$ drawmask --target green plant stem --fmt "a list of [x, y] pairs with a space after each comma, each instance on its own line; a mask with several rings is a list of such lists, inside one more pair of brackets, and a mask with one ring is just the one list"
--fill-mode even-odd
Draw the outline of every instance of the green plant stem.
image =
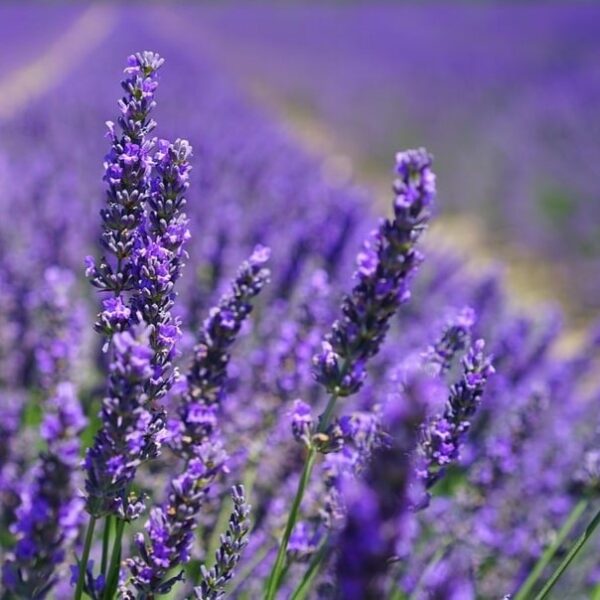
[[79, 565], [79, 571], [75, 593], [74, 598], [76, 600], [81, 600], [90, 552], [96, 522], [96, 518], [90, 515], [87, 528], [82, 556]]
[[116, 528], [111, 557], [106, 584], [103, 596], [106, 600], [113, 600], [118, 583], [121, 558], [121, 553], [122, 539], [125, 525], [125, 521], [118, 519], [116, 521]]
[[403, 591], [401, 588], [397, 587], [392, 593], [390, 596], [390, 600], [406, 600], [408, 597]]
[[106, 573], [108, 561], [108, 552], [110, 540], [110, 535], [112, 522], [111, 515], [108, 515], [105, 519], [103, 538], [102, 550], [101, 561], [101, 574], [106, 576]]
[[296, 494], [294, 498], [287, 522], [278, 551], [278, 553], [267, 585], [266, 600], [274, 600], [276, 594], [282, 579], [282, 573], [284, 569], [287, 549], [290, 537], [297, 520], [302, 499], [310, 478], [317, 456], [316, 451], [312, 446], [308, 452], [301, 477], [300, 478]]
[[[267, 583], [265, 600], [274, 600], [276, 594], [283, 578], [283, 573], [285, 565], [287, 548], [291, 534], [298, 518], [300, 506], [303, 498], [304, 493], [308, 485], [317, 456], [317, 452], [314, 446], [310, 446], [305, 461], [304, 467], [292, 505], [274, 565]], [[322, 415], [321, 415], [317, 429], [317, 433], [323, 433], [327, 428], [331, 419], [337, 398], [337, 394], [332, 394], [329, 398], [328, 403]]]
[[583, 499], [578, 502], [569, 515], [553, 541], [538, 560], [525, 581], [521, 586], [514, 597], [514, 600], [527, 600], [530, 596], [536, 584], [546, 568], [562, 545], [567, 537], [581, 517], [588, 505], [588, 501]]
[[542, 589], [535, 598], [535, 600], [544, 600], [548, 595], [554, 586], [586, 543], [592, 536], [594, 532], [600, 523], [600, 509], [595, 515], [582, 534], [576, 541]]
[[289, 600], [303, 600], [308, 592], [310, 591], [310, 587], [317, 576], [325, 558], [329, 550], [328, 540], [326, 539], [315, 554], [310, 562], [309, 566], [302, 579], [292, 594]]

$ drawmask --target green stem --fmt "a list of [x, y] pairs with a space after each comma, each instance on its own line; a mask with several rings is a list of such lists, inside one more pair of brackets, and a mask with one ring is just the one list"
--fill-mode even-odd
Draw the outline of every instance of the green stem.
[[397, 587], [392, 593], [389, 600], [405, 600], [408, 598], [401, 588]]
[[598, 511], [590, 522], [581, 536], [577, 540], [571, 548], [563, 560], [539, 593], [534, 600], [544, 600], [570, 564], [592, 536], [595, 530], [600, 523], [600, 511]]
[[[267, 582], [267, 586], [265, 600], [274, 600], [282, 580], [286, 559], [286, 554], [291, 534], [298, 518], [300, 506], [306, 489], [308, 485], [317, 456], [317, 451], [312, 445], [308, 451], [305, 461], [304, 467], [292, 505], [278, 551], [276, 559], [269, 578]], [[334, 394], [330, 396], [325, 410], [319, 419], [319, 423], [317, 429], [317, 433], [323, 433], [327, 428], [332, 416], [334, 407], [338, 396]]]
[[111, 515], [108, 515], [105, 519], [105, 523], [104, 528], [102, 549], [101, 564], [101, 574], [106, 577], [106, 573], [108, 561], [108, 552], [110, 540], [110, 535], [112, 522]]
[[77, 600], [81, 600], [90, 552], [96, 522], [96, 518], [90, 515], [87, 528], [83, 551], [80, 563], [79, 564], [79, 571], [76, 589], [74, 599]]
[[117, 518], [115, 535], [105, 590], [103, 596], [107, 600], [111, 600], [114, 598], [118, 584], [121, 558], [121, 552], [122, 538], [125, 525], [125, 521]]
[[317, 433], [323, 433], [328, 427], [332, 417], [334, 408], [337, 400], [337, 395], [335, 394], [329, 397], [328, 403], [323, 413], [320, 417], [317, 429]]
[[530, 596], [537, 582], [544, 571], [564, 542], [567, 537], [581, 517], [588, 505], [588, 501], [583, 499], [578, 502], [557, 534], [555, 539], [544, 552], [535, 565], [525, 581], [521, 586], [514, 597], [514, 600], [527, 600]]
[[329, 549], [328, 540], [325, 540], [313, 557], [304, 576], [292, 594], [289, 600], [303, 600], [308, 592], [309, 592], [312, 584], [318, 574], [323, 561], [327, 554]]
[[600, 584], [598, 584], [593, 588], [591, 599], [594, 600], [600, 600]]
[[282, 578], [282, 574], [285, 564], [287, 549], [290, 537], [297, 520], [302, 499], [305, 491], [310, 479], [317, 455], [315, 449], [311, 447], [308, 452], [303, 470], [288, 518], [287, 522], [272, 571], [267, 586], [267, 592], [264, 600], [274, 600]]

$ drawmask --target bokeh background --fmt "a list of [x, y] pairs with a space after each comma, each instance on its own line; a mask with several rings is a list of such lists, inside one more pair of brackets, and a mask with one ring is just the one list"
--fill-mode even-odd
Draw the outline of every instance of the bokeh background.
[[[393, 154], [397, 149], [424, 144], [436, 157], [440, 196], [434, 243], [447, 243], [476, 262], [502, 261], [517, 297], [560, 302], [577, 326], [585, 323], [598, 307], [600, 287], [600, 181], [597, 168], [600, 151], [600, 6], [585, 3], [427, 2], [282, 3], [278, 2], [35, 4], [13, 2], [0, 5], [0, 33], [4, 41], [0, 61], [0, 115], [3, 131], [0, 150], [5, 157], [17, 150], [9, 132], [35, 103], [46, 102], [52, 121], [70, 128], [76, 118], [82, 152], [69, 169], [96, 182], [100, 195], [101, 124], [85, 119], [74, 106], [82, 95], [111, 111], [112, 88], [124, 55], [142, 47], [157, 49], [173, 61], [182, 55], [196, 65], [211, 63], [271, 120], [321, 162], [324, 173], [335, 185], [352, 181], [370, 189], [385, 206]], [[166, 70], [165, 80], [185, 79], [184, 69]], [[162, 93], [167, 103], [174, 100], [173, 86], [166, 84]], [[177, 133], [185, 134], [185, 114]]]

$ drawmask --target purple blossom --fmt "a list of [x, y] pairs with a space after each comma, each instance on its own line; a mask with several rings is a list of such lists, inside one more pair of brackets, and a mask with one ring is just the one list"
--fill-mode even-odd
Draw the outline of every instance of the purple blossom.
[[194, 350], [194, 358], [190, 371], [187, 376], [187, 389], [178, 408], [178, 413], [182, 428], [177, 436], [172, 438], [171, 446], [180, 456], [191, 457], [195, 454], [194, 445], [203, 443], [212, 433], [212, 418], [197, 420], [198, 413], [206, 414], [217, 409], [222, 399], [230, 357], [229, 350], [236, 338], [243, 322], [252, 310], [251, 300], [259, 293], [268, 280], [269, 271], [263, 266], [269, 256], [269, 251], [262, 247], [257, 247], [248, 261], [241, 266], [229, 292], [222, 297], [218, 305], [212, 309], [199, 334], [199, 341]]
[[458, 459], [462, 439], [468, 431], [473, 417], [480, 403], [487, 380], [494, 372], [490, 357], [484, 356], [484, 340], [476, 340], [463, 360], [463, 371], [461, 379], [451, 388], [449, 397], [442, 413], [436, 415], [428, 420], [421, 428], [418, 449], [418, 474], [428, 489], [443, 476], [444, 468]]
[[424, 150], [412, 150], [396, 155], [396, 170], [398, 177], [394, 185], [396, 197], [394, 205], [394, 220], [384, 221], [366, 244], [364, 250], [359, 256], [359, 268], [355, 275], [358, 282], [350, 294], [344, 298], [342, 306], [343, 318], [335, 322], [323, 345], [321, 353], [314, 357], [314, 371], [316, 379], [333, 395], [346, 396], [357, 392], [362, 385], [365, 377], [364, 369], [367, 359], [377, 354], [389, 327], [389, 320], [400, 305], [409, 298], [408, 281], [422, 259], [414, 247], [427, 223], [435, 191], [435, 177], [431, 170], [431, 156]]
[[409, 547], [413, 528], [410, 507], [410, 490], [413, 470], [410, 455], [419, 425], [425, 413], [432, 380], [416, 373], [402, 388], [402, 401], [386, 404], [382, 418], [388, 437], [387, 443], [374, 451], [372, 459], [362, 480], [353, 478], [344, 480], [343, 490], [347, 507], [346, 522], [338, 542], [339, 554], [336, 560], [337, 583], [344, 597], [350, 599], [385, 597], [390, 593], [389, 569], [393, 569], [393, 562], [403, 557]]
[[225, 595], [225, 585], [233, 578], [235, 569], [243, 551], [248, 543], [248, 537], [250, 529], [250, 523], [249, 519], [250, 507], [246, 502], [244, 486], [238, 485], [232, 489], [233, 510], [230, 516], [227, 531], [221, 537], [221, 543], [219, 548], [216, 552], [214, 566], [210, 569], [202, 567], [200, 585], [194, 588], [194, 597], [198, 600], [221, 600]]
[[291, 423], [292, 433], [296, 441], [308, 447], [311, 442], [312, 433], [314, 426], [314, 420], [310, 406], [306, 403], [300, 400], [296, 400], [291, 415]]
[[73, 474], [79, 462], [80, 444], [79, 435], [87, 423], [71, 383], [62, 383], [57, 386], [55, 395], [46, 402], [47, 413], [41, 426], [43, 437], [47, 444], [47, 449], [41, 453], [34, 469], [32, 482], [22, 492], [14, 523], [11, 530], [16, 539], [16, 545], [6, 557], [2, 570], [4, 587], [19, 597], [44, 598], [58, 581], [56, 569], [64, 559], [67, 549], [76, 539], [80, 528], [83, 501], [76, 495]]
[[153, 373], [152, 362], [153, 353], [149, 345], [147, 331], [141, 329], [133, 333], [128, 331], [113, 335], [112, 354], [109, 370], [109, 385], [107, 396], [103, 399], [101, 413], [102, 426], [95, 438], [93, 446], [88, 449], [85, 460], [86, 480], [86, 507], [89, 513], [96, 517], [112, 514], [126, 515], [128, 506], [135, 501], [130, 499], [128, 487], [134, 479], [137, 468], [142, 462], [156, 456], [160, 448], [164, 418], [160, 413], [150, 413], [148, 405], [148, 397], [145, 391], [147, 382]]
[[[108, 185], [106, 207], [101, 212], [103, 223], [102, 246], [115, 258], [111, 261], [104, 255], [97, 264], [89, 256], [86, 260], [86, 273], [93, 285], [118, 297], [125, 290], [131, 289], [133, 285], [132, 254], [138, 230], [143, 221], [144, 204], [150, 195], [150, 173], [152, 166], [152, 149], [154, 142], [147, 137], [155, 127], [155, 123], [149, 116], [155, 105], [154, 94], [157, 84], [157, 72], [164, 62], [160, 56], [151, 52], [144, 52], [128, 57], [129, 66], [125, 70], [126, 78], [121, 82], [126, 95], [118, 102], [121, 112], [118, 121], [121, 132], [120, 137], [112, 121], [107, 123], [111, 148], [105, 159], [105, 180]], [[107, 323], [100, 320], [97, 324], [98, 330], [107, 332]]]

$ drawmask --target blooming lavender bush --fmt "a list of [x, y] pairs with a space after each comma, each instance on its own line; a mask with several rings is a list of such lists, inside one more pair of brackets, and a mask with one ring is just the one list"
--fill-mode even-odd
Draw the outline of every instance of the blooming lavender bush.
[[[598, 592], [596, 564], [584, 551], [600, 518], [591, 519], [598, 486], [595, 370], [600, 337], [594, 331], [572, 356], [556, 354], [562, 324], [557, 314], [520, 315], [509, 305], [497, 276], [474, 276], [463, 269], [460, 260], [439, 252], [423, 238], [437, 201], [433, 159], [423, 148], [397, 153], [390, 215], [374, 228], [361, 193], [348, 186], [336, 187], [325, 179], [320, 168], [230, 84], [216, 66], [174, 51], [171, 63], [187, 75], [165, 100], [164, 120], [186, 128], [193, 142], [152, 138], [157, 125], [150, 116], [163, 92], [158, 86], [164, 60], [151, 51], [128, 58], [117, 124], [109, 123], [99, 253], [88, 247], [95, 228], [81, 224], [81, 207], [63, 217], [64, 238], [79, 255], [51, 251], [56, 212], [36, 214], [32, 182], [18, 190], [26, 216], [19, 244], [10, 226], [0, 225], [0, 275], [0, 402], [3, 408], [0, 445], [2, 598], [25, 598], [387, 598], [544, 598], [556, 584], [589, 596]], [[74, 152], [50, 126], [41, 134], [57, 146], [58, 163]], [[62, 200], [61, 185], [75, 190], [79, 184], [60, 179], [47, 188], [50, 208]], [[84, 269], [99, 297], [91, 298], [76, 273]], [[44, 155], [31, 174], [38, 183], [48, 176]], [[103, 101], [85, 111], [102, 121]], [[13, 130], [14, 149], [26, 142]]]

